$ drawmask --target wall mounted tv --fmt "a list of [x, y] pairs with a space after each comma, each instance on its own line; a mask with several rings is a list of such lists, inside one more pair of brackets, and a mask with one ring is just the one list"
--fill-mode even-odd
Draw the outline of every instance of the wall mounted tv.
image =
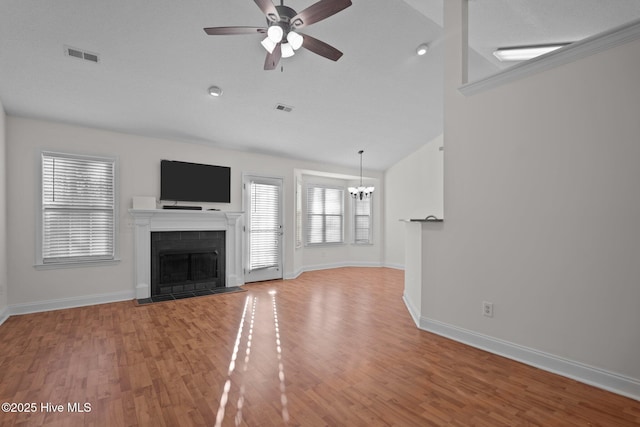
[[161, 160], [161, 200], [172, 201], [205, 202], [230, 203], [230, 167], [209, 165], [167, 160]]

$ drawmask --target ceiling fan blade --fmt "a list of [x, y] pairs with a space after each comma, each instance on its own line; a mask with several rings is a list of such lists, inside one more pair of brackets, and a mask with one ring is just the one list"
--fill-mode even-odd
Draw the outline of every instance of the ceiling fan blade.
[[322, 20], [331, 16], [352, 5], [351, 0], [321, 0], [303, 10], [291, 19], [291, 25], [295, 28], [302, 28]]
[[303, 40], [302, 47], [306, 48], [312, 52], [329, 59], [335, 61], [337, 61], [343, 54], [342, 52], [331, 46], [326, 43], [305, 34], [300, 34], [303, 36]]
[[271, 70], [275, 69], [278, 64], [280, 60], [282, 55], [281, 48], [281, 43], [278, 43], [271, 54], [267, 53], [267, 55], [265, 59], [264, 70]]
[[271, 0], [254, 0], [258, 6], [270, 21], [275, 22], [279, 21], [280, 18], [277, 10], [275, 6]]
[[216, 27], [204, 28], [204, 31], [209, 35], [228, 35], [251, 34], [264, 34], [267, 32], [267, 28], [236, 26], [230, 27]]

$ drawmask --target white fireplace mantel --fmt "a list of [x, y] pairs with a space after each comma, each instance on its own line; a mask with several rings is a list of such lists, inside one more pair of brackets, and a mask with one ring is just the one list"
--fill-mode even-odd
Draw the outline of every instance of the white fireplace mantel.
[[129, 213], [134, 219], [135, 290], [137, 299], [151, 297], [151, 232], [160, 231], [225, 231], [226, 257], [226, 275], [225, 279], [226, 287], [244, 285], [244, 278], [242, 258], [242, 238], [243, 212], [205, 211], [194, 210], [160, 209], [143, 210], [139, 209], [129, 209]]

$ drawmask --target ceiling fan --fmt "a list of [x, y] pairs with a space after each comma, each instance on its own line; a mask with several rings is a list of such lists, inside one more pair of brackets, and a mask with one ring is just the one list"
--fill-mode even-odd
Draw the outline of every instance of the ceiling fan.
[[282, 0], [280, 5], [274, 5], [272, 0], [254, 0], [265, 15], [267, 20], [267, 27], [255, 27], [241, 26], [204, 28], [205, 33], [212, 35], [267, 34], [265, 39], [261, 43], [267, 51], [264, 67], [265, 71], [275, 69], [281, 58], [286, 58], [294, 55], [295, 51], [302, 47], [331, 60], [336, 61], [343, 55], [341, 51], [319, 40], [298, 31], [300, 29], [327, 18], [352, 5], [351, 0], [321, 0], [317, 2], [298, 13], [290, 7], [284, 5]]

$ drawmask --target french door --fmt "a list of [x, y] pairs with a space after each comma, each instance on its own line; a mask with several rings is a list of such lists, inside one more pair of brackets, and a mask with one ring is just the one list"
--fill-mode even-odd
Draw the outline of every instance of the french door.
[[245, 214], [245, 282], [251, 282], [278, 279], [283, 278], [283, 255], [282, 244], [283, 240], [282, 201], [282, 193], [283, 183], [281, 178], [275, 178], [246, 175], [243, 178], [243, 207]]

